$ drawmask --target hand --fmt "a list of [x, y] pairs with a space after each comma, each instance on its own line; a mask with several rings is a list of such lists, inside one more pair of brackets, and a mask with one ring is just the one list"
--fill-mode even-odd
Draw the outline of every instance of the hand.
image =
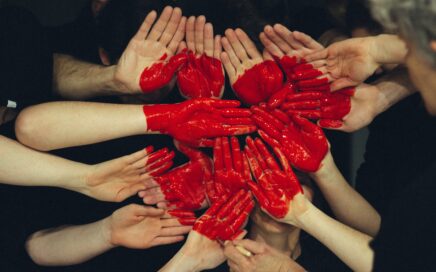
[[306, 172], [314, 172], [320, 167], [320, 163], [327, 153], [328, 147], [327, 140], [321, 128], [307, 120], [297, 115], [288, 116], [282, 111], [275, 109], [268, 112], [266, 105], [252, 107], [253, 115], [253, 119], [260, 129], [257, 133], [272, 147], [277, 147], [284, 151], [289, 161], [297, 168]]
[[[289, 95], [287, 100], [295, 102], [284, 103], [281, 108], [285, 110], [290, 110], [289, 112], [295, 113], [308, 118], [319, 119], [318, 125], [324, 128], [349, 132], [353, 132], [367, 126], [383, 110], [379, 110], [386, 104], [385, 99], [376, 85], [370, 85], [362, 83], [355, 88], [350, 88], [332, 93], [319, 95], [320, 99], [316, 98], [317, 95], [313, 94]], [[310, 99], [303, 100], [303, 95]]]
[[198, 219], [194, 225], [193, 230], [207, 237], [212, 240], [222, 240], [220, 241], [232, 240], [241, 234], [241, 228], [247, 220], [250, 213], [254, 206], [254, 201], [252, 200], [250, 192], [242, 189], [229, 199], [222, 199], [215, 203]]
[[304, 57], [309, 54], [323, 49], [323, 46], [306, 34], [296, 31], [292, 32], [282, 25], [277, 24], [272, 27], [267, 25], [264, 30], [260, 35], [260, 39], [265, 47], [264, 53], [264, 57], [269, 58], [274, 58], [284, 71], [286, 75], [286, 83], [284, 87], [270, 98], [268, 105], [272, 108], [279, 106], [285, 99], [286, 95], [293, 94], [299, 91], [316, 90], [323, 89], [330, 90], [328, 83], [331, 79], [325, 68], [325, 61], [323, 60], [311, 63], [311, 64], [305, 62]]
[[177, 143], [179, 150], [190, 158], [189, 162], [172, 170], [166, 174], [156, 178], [151, 182], [148, 183], [148, 188], [144, 191], [140, 192], [139, 196], [143, 198], [144, 203], [150, 205], [158, 204], [158, 207], [165, 208], [186, 210], [193, 211], [207, 206], [206, 198], [205, 183], [212, 179], [212, 164], [210, 158], [200, 151], [191, 148], [181, 144]]
[[92, 166], [91, 170], [86, 177], [86, 186], [83, 193], [100, 200], [120, 202], [133, 195], [139, 191], [145, 189], [145, 183], [153, 179], [169, 169], [172, 165], [172, 160], [174, 156], [174, 152], [170, 152], [166, 149], [162, 149], [152, 153], [154, 147], [150, 146], [146, 148], [130, 155], [102, 163]]
[[217, 139], [216, 137], [214, 149], [214, 169], [213, 180], [207, 184], [206, 189], [209, 200], [212, 204], [222, 199], [227, 199], [238, 192], [242, 189], [248, 190], [247, 181], [251, 179], [251, 176], [248, 163], [245, 157], [242, 156], [238, 140], [235, 136], [230, 139], [230, 145], [227, 137], [222, 137]]
[[143, 110], [146, 117], [147, 126], [147, 130], [170, 135], [177, 140], [185, 144], [196, 147], [209, 147], [214, 146], [214, 137], [247, 134], [257, 130], [250, 117], [252, 113], [247, 109], [237, 108], [241, 103], [237, 101], [208, 99], [204, 98], [190, 100], [176, 104], [150, 105], [144, 105]]
[[[298, 272], [306, 270], [288, 256], [273, 248], [267, 244], [247, 239], [243, 240], [236, 240], [225, 244], [224, 253], [228, 260], [227, 262], [232, 272], [262, 272], [277, 271], [279, 272], [290, 271]], [[246, 255], [242, 254], [238, 249], [238, 247], [243, 247], [247, 253]]]
[[225, 31], [225, 36], [221, 40], [224, 51], [221, 55], [221, 59], [225, 69], [229, 77], [232, 88], [237, 96], [245, 103], [249, 105], [267, 101], [269, 97], [279, 90], [282, 86], [283, 80], [283, 75], [279, 67], [271, 60], [264, 60], [254, 44], [247, 35], [247, 34], [240, 29], [233, 30], [229, 29]]
[[187, 51], [185, 51], [188, 56], [188, 61], [180, 70], [177, 76], [177, 80], [180, 92], [182, 96], [188, 99], [205, 97], [206, 98], [221, 98], [224, 90], [224, 82], [225, 78], [220, 56], [222, 50], [221, 45], [220, 36], [214, 37], [212, 24], [208, 23], [203, 15], [196, 18], [193, 16], [187, 20], [186, 29], [186, 33]]
[[[184, 245], [170, 261], [159, 271], [166, 272], [173, 271], [182, 272], [187, 271], [191, 272], [212, 269], [218, 266], [225, 261], [225, 257], [223, 253], [223, 247], [218, 241], [212, 240], [205, 236], [195, 231], [191, 231]], [[246, 235], [246, 231], [242, 231], [236, 239], [241, 239]]]
[[305, 92], [294, 94], [289, 94], [286, 99], [286, 102], [281, 105], [281, 109], [292, 115], [295, 114], [310, 119], [319, 120], [318, 123], [321, 127], [334, 128], [341, 128], [343, 125], [343, 121], [351, 109], [351, 102], [355, 93], [355, 88], [348, 88], [333, 93], [326, 91], [319, 91]]
[[356, 86], [364, 81], [373, 74], [380, 66], [376, 60], [377, 50], [378, 50], [373, 38], [354, 38], [335, 43], [334, 43], [325, 49], [307, 56], [306, 59], [309, 62], [322, 59], [326, 59], [327, 69], [328, 73], [332, 76], [333, 80], [331, 84], [331, 90], [333, 91], [348, 87]]
[[149, 12], [139, 30], [131, 40], [120, 58], [115, 70], [115, 80], [126, 93], [136, 93], [140, 90], [145, 93], [152, 92], [161, 88], [169, 83], [178, 69], [186, 62], [186, 55], [184, 54], [174, 56], [180, 44], [184, 37], [186, 18], [182, 16], [181, 8], [166, 7], [157, 21], [152, 28], [157, 15], [155, 11]]
[[275, 147], [274, 152], [281, 163], [281, 168], [263, 143], [258, 137], [254, 141], [247, 136], [247, 144], [244, 153], [247, 157], [254, 176], [255, 176], [257, 183], [249, 180], [248, 184], [251, 190], [257, 199], [262, 209], [275, 218], [282, 219], [289, 213], [291, 213], [290, 208], [293, 198], [297, 195], [303, 195], [303, 190], [290, 165], [282, 152], [279, 148]]
[[169, 218], [165, 214], [164, 210], [154, 208], [135, 204], [131, 204], [117, 210], [109, 217], [104, 222], [109, 241], [114, 246], [122, 246], [137, 249], [144, 249], [159, 245], [175, 243], [183, 240], [183, 235], [189, 232], [192, 227], [186, 226], [182, 226], [177, 219]]

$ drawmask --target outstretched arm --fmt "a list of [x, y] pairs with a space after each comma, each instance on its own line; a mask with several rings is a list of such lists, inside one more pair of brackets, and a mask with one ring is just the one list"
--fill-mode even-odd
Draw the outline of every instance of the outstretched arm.
[[124, 246], [130, 248], [144, 249], [155, 246], [174, 243], [183, 240], [183, 234], [186, 234], [192, 228], [188, 226], [181, 226], [177, 219], [170, 218], [164, 214], [164, 210], [133, 204], [117, 209], [111, 216], [104, 219], [90, 224], [77, 226], [65, 226], [57, 228], [39, 231], [30, 236], [26, 244], [26, 250], [35, 263], [45, 266], [62, 266], [82, 263], [107, 251], [118, 246]]
[[53, 102], [30, 107], [21, 112], [16, 123], [16, 133], [20, 142], [33, 148], [44, 151], [74, 146], [91, 144], [112, 139], [134, 135], [153, 133], [167, 134], [183, 143], [193, 146], [213, 146], [215, 137], [245, 134], [253, 132], [256, 128], [250, 118], [251, 112], [247, 109], [238, 108], [241, 103], [237, 101], [200, 98], [173, 104], [139, 105], [124, 105], [83, 102]]
[[2, 153], [0, 160], [0, 179], [2, 183], [25, 186], [49, 186], [62, 188], [78, 192], [103, 201], [121, 201], [146, 188], [145, 183], [151, 181], [171, 167], [174, 154], [165, 149], [152, 153], [152, 147], [145, 148], [129, 155], [94, 165], [89, 165], [72, 161], [30, 149], [13, 140], [0, 136], [0, 142]]

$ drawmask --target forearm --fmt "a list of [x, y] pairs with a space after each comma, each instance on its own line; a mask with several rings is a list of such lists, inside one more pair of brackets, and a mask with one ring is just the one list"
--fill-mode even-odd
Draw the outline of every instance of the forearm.
[[110, 242], [110, 235], [106, 220], [104, 219], [90, 224], [77, 226], [66, 226], [53, 229], [39, 231], [30, 236], [26, 243], [26, 249], [29, 255], [35, 263], [44, 266], [62, 266], [78, 264], [84, 262], [109, 250], [114, 247]]
[[345, 179], [336, 166], [330, 152], [329, 152], [323, 162], [321, 169], [311, 175], [317, 184], [335, 216], [339, 221], [373, 237], [378, 233], [380, 226], [381, 218], [378, 212], [352, 187]]
[[321, 242], [354, 271], [371, 271], [373, 262], [374, 254], [369, 244], [372, 239], [371, 237], [355, 230], [331, 218], [318, 209], [309, 202], [310, 207], [305, 213], [298, 218], [298, 226]]
[[396, 35], [382, 34], [374, 37], [370, 37], [367, 39], [372, 39], [372, 53], [375, 63], [376, 61], [379, 65], [388, 64], [399, 64], [404, 63], [407, 52], [408, 51], [406, 45], [403, 40], [399, 39], [401, 38]]
[[26, 186], [48, 186], [59, 187], [80, 192], [85, 190], [86, 176], [90, 170], [91, 166], [71, 161], [55, 156], [30, 149], [13, 140], [0, 136], [1, 153], [0, 160], [0, 182], [8, 184]]
[[193, 258], [184, 253], [184, 251], [183, 246], [171, 259], [171, 260], [166, 263], [159, 271], [162, 272], [194, 272], [203, 270], [199, 268], [199, 263], [198, 259], [202, 258], [199, 256], [195, 257], [197, 258]]
[[121, 94], [120, 90], [120, 86], [117, 85], [114, 80], [115, 66], [105, 66], [83, 62], [67, 55], [56, 54], [54, 55], [53, 72], [53, 88], [54, 92], [64, 98], [80, 100], [100, 96], [114, 95]]
[[36, 149], [45, 151], [67, 147], [85, 145], [128, 136], [142, 134], [146, 133], [146, 120], [141, 105], [125, 105], [82, 102], [51, 102], [30, 107], [21, 112], [17, 119], [15, 128], [17, 137], [22, 143]]
[[378, 88], [380, 96], [379, 102], [377, 106], [378, 114], [382, 113], [401, 100], [416, 92], [416, 89], [412, 83], [408, 75], [407, 69], [403, 67], [398, 67], [376, 81], [375, 86]]

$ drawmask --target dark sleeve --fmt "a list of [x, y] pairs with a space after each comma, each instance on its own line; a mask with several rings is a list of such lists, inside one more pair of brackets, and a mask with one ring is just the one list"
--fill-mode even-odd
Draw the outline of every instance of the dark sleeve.
[[46, 101], [51, 97], [53, 63], [52, 54], [45, 31], [32, 13], [21, 8], [10, 7], [0, 8], [0, 57], [2, 68], [0, 75], [0, 96], [2, 105], [7, 100], [16, 101], [18, 109], [26, 106]]
[[382, 216], [382, 220], [380, 232], [372, 243], [372, 247], [375, 253], [374, 267], [374, 271], [434, 271], [434, 261], [436, 257], [436, 239], [434, 233], [436, 226], [436, 200], [435, 196], [436, 188], [436, 165], [432, 165], [421, 177], [413, 181], [411, 185], [404, 188], [393, 200], [386, 214]]

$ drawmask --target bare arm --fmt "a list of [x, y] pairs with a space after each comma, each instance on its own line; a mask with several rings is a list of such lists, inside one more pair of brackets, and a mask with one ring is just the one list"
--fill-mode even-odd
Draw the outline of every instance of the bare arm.
[[116, 66], [105, 66], [88, 63], [67, 55], [56, 54], [54, 55], [53, 72], [53, 89], [55, 93], [64, 98], [79, 100], [100, 96], [123, 94], [123, 90], [120, 84], [117, 84], [114, 78]]
[[23, 143], [36, 149], [46, 151], [71, 146], [76, 146], [90, 144], [132, 135], [144, 134], [146, 131], [146, 122], [141, 105], [125, 105], [84, 102], [55, 102], [37, 105], [30, 107], [22, 111], [16, 121], [16, 134], [18, 139]]
[[321, 168], [316, 172], [311, 174], [312, 178], [315, 180], [323, 195], [326, 199], [336, 218], [341, 222], [373, 237], [378, 233], [380, 226], [381, 218], [377, 211], [346, 181], [335, 164], [332, 156], [329, 151], [322, 163]]
[[79, 191], [85, 186], [85, 178], [91, 167], [88, 165], [67, 160], [30, 149], [14, 141], [0, 135], [1, 156], [0, 157], [0, 180], [4, 183], [13, 185], [36, 186], [54, 186]]
[[130, 248], [143, 249], [159, 245], [169, 244], [181, 241], [183, 238], [183, 234], [189, 233], [191, 226], [182, 226], [177, 219], [171, 218], [165, 214], [163, 210], [135, 204], [132, 204], [121, 208], [116, 211], [110, 216], [102, 220], [87, 225], [71, 226], [65, 226], [53, 229], [39, 231], [30, 236], [26, 244], [26, 248], [28, 253], [37, 264], [47, 266], [55, 266], [79, 264], [118, 246], [122, 246]]
[[33, 234], [28, 240], [26, 244], [26, 248], [28, 253], [34, 262], [40, 265], [47, 266], [57, 266], [77, 264], [84, 262], [109, 250], [114, 247], [109, 241], [109, 232], [105, 226], [106, 220], [101, 220], [90, 224], [77, 226], [64, 226], [57, 228], [39, 231]]
[[298, 216], [296, 225], [314, 237], [328, 248], [354, 271], [371, 271], [374, 257], [374, 253], [369, 244], [372, 239], [373, 238], [369, 236], [351, 228], [329, 217], [309, 202], [307, 200], [308, 209], [302, 215]]

